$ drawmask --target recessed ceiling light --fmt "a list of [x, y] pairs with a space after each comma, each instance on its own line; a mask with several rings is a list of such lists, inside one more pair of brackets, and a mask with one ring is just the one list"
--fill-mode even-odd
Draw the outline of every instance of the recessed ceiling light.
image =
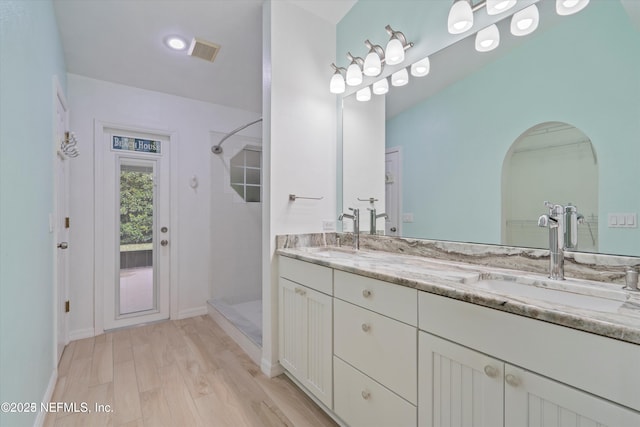
[[185, 40], [182, 38], [178, 36], [170, 36], [166, 38], [165, 39], [165, 44], [170, 48], [174, 50], [184, 50], [187, 48], [187, 44]]

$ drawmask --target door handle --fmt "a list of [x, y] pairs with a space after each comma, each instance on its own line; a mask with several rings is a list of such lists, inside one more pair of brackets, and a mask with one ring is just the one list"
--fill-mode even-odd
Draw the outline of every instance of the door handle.
[[68, 247], [68, 242], [62, 242], [57, 245], [57, 248], [62, 249], [67, 249]]
[[160, 244], [162, 245], [160, 246], [164, 246], [163, 247], [168, 245], [168, 240], [161, 240]]

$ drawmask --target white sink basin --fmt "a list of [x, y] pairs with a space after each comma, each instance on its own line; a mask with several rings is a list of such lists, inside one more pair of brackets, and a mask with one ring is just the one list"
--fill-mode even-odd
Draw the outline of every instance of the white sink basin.
[[542, 301], [556, 305], [568, 306], [574, 308], [604, 312], [617, 312], [625, 301], [623, 297], [619, 300], [590, 295], [575, 293], [565, 290], [561, 290], [545, 288], [529, 284], [525, 284], [510, 280], [490, 279], [486, 279], [475, 282], [474, 286], [478, 288], [507, 297], [519, 299]]

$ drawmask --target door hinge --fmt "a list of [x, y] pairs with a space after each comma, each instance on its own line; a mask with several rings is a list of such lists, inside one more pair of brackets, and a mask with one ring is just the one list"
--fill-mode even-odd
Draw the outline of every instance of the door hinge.
[[70, 311], [70, 301], [68, 300], [66, 301], [65, 302], [65, 313], [71, 312]]
[[65, 217], [65, 228], [70, 228], [70, 219], [69, 217]]

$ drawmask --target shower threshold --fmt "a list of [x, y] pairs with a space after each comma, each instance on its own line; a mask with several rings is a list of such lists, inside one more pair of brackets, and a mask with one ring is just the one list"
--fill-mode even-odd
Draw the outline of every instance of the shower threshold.
[[231, 304], [219, 299], [211, 299], [207, 301], [209, 305], [220, 314], [230, 323], [243, 334], [255, 345], [262, 348], [262, 300], [251, 301], [238, 304]]

